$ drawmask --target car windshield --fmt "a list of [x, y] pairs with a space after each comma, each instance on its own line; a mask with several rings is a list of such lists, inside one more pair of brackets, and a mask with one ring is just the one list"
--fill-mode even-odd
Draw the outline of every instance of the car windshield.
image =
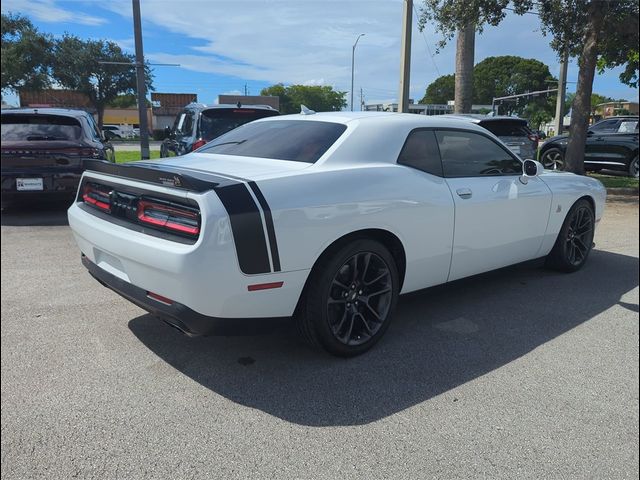
[[486, 122], [481, 122], [480, 125], [498, 137], [518, 137], [527, 136], [532, 133], [524, 122], [517, 121], [488, 121]]
[[37, 114], [26, 115], [20, 114], [7, 114], [2, 116], [1, 123], [1, 137], [2, 141], [16, 141], [69, 140], [77, 140], [81, 138], [82, 130], [79, 121], [75, 118], [59, 115]]
[[278, 120], [252, 123], [242, 126], [222, 136], [199, 150], [199, 152], [284, 160], [313, 163], [319, 159], [334, 143], [346, 129], [346, 125], [337, 123], [299, 120]]
[[200, 137], [208, 141], [210, 141], [228, 132], [233, 129], [252, 121], [262, 118], [278, 115], [278, 111], [262, 109], [238, 108], [232, 109], [224, 108], [212, 109], [202, 111], [200, 123]]

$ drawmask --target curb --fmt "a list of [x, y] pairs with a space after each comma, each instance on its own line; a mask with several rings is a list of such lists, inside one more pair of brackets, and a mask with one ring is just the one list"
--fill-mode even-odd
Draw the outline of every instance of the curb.
[[631, 195], [638, 196], [639, 192], [639, 188], [634, 188], [628, 187], [630, 188], [607, 188], [606, 190], [608, 195]]

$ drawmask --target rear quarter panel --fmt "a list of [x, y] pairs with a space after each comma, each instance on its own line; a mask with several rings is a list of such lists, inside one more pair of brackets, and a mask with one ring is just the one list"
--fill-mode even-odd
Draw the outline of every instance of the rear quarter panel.
[[373, 164], [348, 167], [323, 171], [306, 171], [295, 175], [257, 182], [272, 210], [277, 240], [283, 271], [292, 271], [311, 268], [320, 256], [333, 242], [350, 233], [366, 229], [380, 229], [392, 233], [402, 242], [406, 257], [406, 272], [402, 293], [446, 282], [450, 263], [453, 231], [453, 201], [450, 191], [443, 179], [403, 166], [388, 164]]
[[551, 251], [564, 221], [569, 210], [576, 201], [583, 197], [588, 197], [594, 202], [596, 223], [600, 220], [603, 214], [606, 198], [606, 190], [600, 181], [590, 177], [564, 172], [546, 171], [539, 177], [549, 186], [553, 195], [549, 221], [545, 237], [541, 249], [541, 254], [546, 255]]

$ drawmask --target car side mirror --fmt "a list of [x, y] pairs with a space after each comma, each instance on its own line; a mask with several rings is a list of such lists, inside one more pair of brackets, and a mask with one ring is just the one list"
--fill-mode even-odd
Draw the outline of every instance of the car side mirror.
[[591, 136], [594, 135], [594, 131], [590, 130], [587, 131], [587, 136]]
[[528, 183], [528, 179], [531, 178], [536, 177], [543, 173], [544, 169], [543, 165], [539, 162], [531, 159], [526, 159], [523, 163], [523, 174], [521, 177], [521, 182], [524, 184]]
[[172, 138], [172, 131], [170, 127], [169, 126], [165, 126], [164, 132], [165, 138]]

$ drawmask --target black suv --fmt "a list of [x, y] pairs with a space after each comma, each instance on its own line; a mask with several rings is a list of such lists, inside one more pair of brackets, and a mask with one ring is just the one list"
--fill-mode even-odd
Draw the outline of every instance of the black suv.
[[74, 195], [77, 191], [85, 159], [100, 159], [115, 162], [114, 148], [104, 139], [91, 114], [80, 110], [45, 108], [21, 108], [2, 110], [1, 115], [1, 190], [3, 203], [34, 194], [49, 194]]
[[202, 146], [208, 142], [229, 131], [246, 123], [262, 118], [279, 115], [278, 111], [269, 106], [255, 105], [230, 105], [224, 104], [210, 106], [192, 103], [186, 106], [176, 119], [172, 128], [166, 127], [166, 138], [161, 145], [160, 156], [165, 157], [184, 155]]
[[[598, 171], [603, 169], [625, 171], [628, 175], [638, 178], [639, 174], [638, 157], [639, 134], [638, 125], [638, 116], [623, 116], [604, 119], [589, 127], [585, 150], [584, 162], [586, 171]], [[539, 159], [546, 169], [562, 169], [564, 165], [564, 157], [569, 136], [564, 135], [550, 138], [540, 147]]]

